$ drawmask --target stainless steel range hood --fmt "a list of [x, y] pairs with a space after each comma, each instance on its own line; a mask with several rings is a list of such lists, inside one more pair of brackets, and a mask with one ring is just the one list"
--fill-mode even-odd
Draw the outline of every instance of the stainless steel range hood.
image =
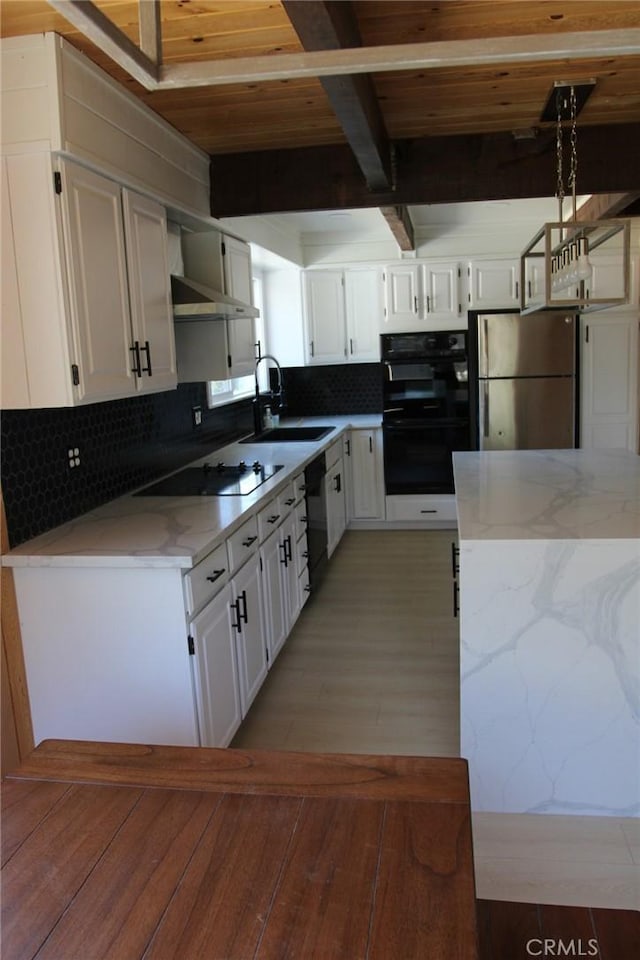
[[181, 276], [171, 275], [171, 281], [174, 321], [188, 320], [204, 321], [229, 319], [254, 318], [259, 316], [259, 310], [255, 307], [233, 298], [219, 291], [213, 290], [200, 283]]

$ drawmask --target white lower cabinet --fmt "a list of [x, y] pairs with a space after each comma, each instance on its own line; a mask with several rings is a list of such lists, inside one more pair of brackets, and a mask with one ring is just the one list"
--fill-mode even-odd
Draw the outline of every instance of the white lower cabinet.
[[328, 467], [325, 481], [327, 524], [327, 555], [330, 557], [341, 539], [346, 527], [346, 504], [343, 460], [341, 456], [332, 466]]
[[300, 578], [306, 567], [306, 526], [301, 526], [300, 516], [304, 516], [304, 500], [296, 500], [303, 497], [303, 490], [294, 482], [261, 511], [258, 520], [261, 541], [260, 552], [265, 630], [268, 653], [268, 666], [272, 665], [296, 621], [306, 597], [301, 591]]
[[235, 631], [231, 622], [232, 604], [232, 589], [228, 584], [191, 623], [190, 630], [195, 658], [195, 691], [199, 722], [201, 746], [225, 747], [230, 743], [242, 720], [242, 709], [238, 676], [238, 668]]
[[233, 599], [231, 603], [232, 627], [236, 635], [238, 673], [242, 716], [245, 716], [267, 674], [267, 655], [266, 632], [264, 628], [261, 575], [259, 557], [256, 553], [231, 580]]
[[350, 519], [384, 519], [385, 512], [382, 433], [381, 427], [371, 429], [352, 429], [350, 438], [351, 472], [349, 488], [350, 492]]

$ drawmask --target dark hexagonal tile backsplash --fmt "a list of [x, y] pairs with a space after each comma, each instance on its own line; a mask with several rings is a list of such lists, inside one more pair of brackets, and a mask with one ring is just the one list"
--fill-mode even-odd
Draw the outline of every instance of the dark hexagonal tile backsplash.
[[[13, 547], [187, 463], [253, 430], [252, 401], [244, 401], [211, 411], [207, 409], [204, 383], [182, 384], [175, 391], [73, 408], [1, 412], [1, 461], [2, 487], [10, 542]], [[285, 369], [285, 384], [290, 416], [379, 412], [382, 408], [381, 379], [378, 364]], [[197, 431], [192, 428], [191, 409], [196, 404], [202, 407], [203, 425]], [[80, 465], [69, 467], [69, 450], [79, 449]]]

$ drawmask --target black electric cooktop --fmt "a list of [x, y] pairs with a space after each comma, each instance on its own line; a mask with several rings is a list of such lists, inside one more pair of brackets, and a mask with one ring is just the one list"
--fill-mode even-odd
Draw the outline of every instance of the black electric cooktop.
[[242, 496], [250, 493], [284, 467], [282, 465], [262, 464], [258, 460], [249, 465], [242, 460], [238, 464], [230, 465], [220, 462], [214, 465], [207, 463], [199, 467], [188, 467], [134, 494], [136, 496]]

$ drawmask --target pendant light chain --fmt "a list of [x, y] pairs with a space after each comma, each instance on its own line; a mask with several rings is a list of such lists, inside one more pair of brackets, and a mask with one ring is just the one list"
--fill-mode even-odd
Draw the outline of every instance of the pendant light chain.
[[576, 219], [576, 190], [578, 159], [577, 158], [577, 127], [576, 118], [577, 114], [575, 88], [571, 85], [570, 96], [571, 136], [571, 150], [570, 169], [568, 183], [572, 193], [573, 211], [573, 218]]
[[562, 124], [561, 120], [562, 116], [562, 94], [559, 88], [556, 95], [557, 118], [556, 131], [556, 152], [557, 176], [556, 195], [558, 199], [559, 207], [559, 214], [558, 218], [559, 222], [563, 222], [563, 202], [565, 193], [564, 189], [563, 172], [563, 143]]

